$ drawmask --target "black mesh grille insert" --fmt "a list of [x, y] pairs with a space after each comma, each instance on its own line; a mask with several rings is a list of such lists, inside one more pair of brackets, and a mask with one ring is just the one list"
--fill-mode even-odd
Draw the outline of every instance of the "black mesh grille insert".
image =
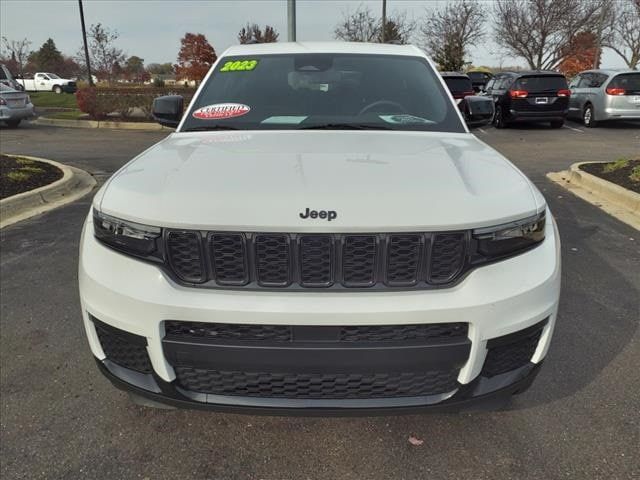
[[176, 337], [203, 338], [211, 338], [244, 341], [275, 341], [286, 342], [291, 341], [292, 337], [291, 327], [286, 325], [269, 325], [235, 324], [209, 323], [175, 321], [169, 321], [165, 322], [165, 335]]
[[347, 236], [344, 240], [342, 257], [343, 267], [343, 281], [346, 287], [365, 287], [373, 285], [376, 279], [376, 270], [377, 242], [375, 236]]
[[244, 372], [207, 370], [190, 367], [175, 367], [177, 383], [183, 388], [190, 391], [221, 395], [302, 399], [343, 399], [376, 398], [431, 395], [449, 392], [456, 388], [457, 370], [448, 372], [433, 371], [423, 372], [359, 374], [353, 373], [336, 373], [332, 374]]
[[339, 340], [347, 342], [370, 342], [393, 341], [424, 340], [442, 339], [463, 338], [467, 338], [468, 324], [464, 323], [443, 323], [441, 324], [428, 324], [406, 325], [346, 326], [342, 327]]
[[[520, 338], [516, 338], [512, 341], [489, 348], [481, 374], [485, 376], [490, 377], [514, 370], [528, 364], [534, 353], [537, 347], [544, 325], [530, 332], [525, 336]], [[500, 338], [496, 340], [500, 341]]]
[[257, 275], [258, 283], [264, 286], [285, 286], [289, 284], [290, 257], [289, 252], [290, 249], [288, 236], [282, 235], [257, 235], [255, 240], [256, 246], [256, 257]]
[[142, 373], [151, 373], [152, 369], [146, 348], [147, 340], [143, 337], [128, 333], [97, 321], [94, 319], [95, 328], [103, 351], [107, 359], [116, 364]]
[[167, 251], [169, 262], [177, 276], [184, 281], [198, 283], [205, 280], [204, 270], [202, 258], [200, 235], [195, 232], [186, 232], [172, 231], [168, 234], [167, 241]]
[[434, 283], [446, 283], [450, 281], [460, 272], [464, 264], [465, 244], [464, 237], [465, 233], [453, 233], [451, 234], [437, 234], [434, 239], [432, 246], [430, 280]]
[[210, 244], [216, 282], [221, 285], [244, 285], [249, 281], [246, 257], [245, 237], [241, 234], [212, 234], [210, 238]]
[[170, 231], [166, 232], [164, 251], [167, 265], [178, 281], [216, 288], [332, 288], [426, 288], [451, 284], [461, 277], [464, 269], [472, 268], [471, 257], [476, 248], [468, 232], [438, 233], [350, 234], [296, 234], [237, 232]]
[[303, 236], [300, 240], [300, 281], [303, 286], [329, 286], [333, 281], [333, 271], [332, 267], [333, 251], [332, 239], [328, 236]]
[[405, 285], [412, 285], [417, 282], [420, 259], [421, 239], [421, 235], [392, 235], [389, 240], [388, 250], [387, 277], [387, 284], [396, 286]]

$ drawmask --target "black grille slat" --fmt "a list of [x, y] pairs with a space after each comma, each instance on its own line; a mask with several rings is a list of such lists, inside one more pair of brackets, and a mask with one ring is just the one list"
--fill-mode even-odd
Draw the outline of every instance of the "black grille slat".
[[302, 286], [309, 287], [323, 287], [330, 286], [333, 281], [333, 244], [330, 236], [307, 236], [301, 236], [299, 241], [300, 251], [300, 282]]
[[288, 342], [292, 340], [292, 334], [291, 327], [286, 325], [265, 325], [243, 324], [203, 323], [198, 322], [168, 321], [165, 324], [165, 331], [167, 336], [186, 338], [202, 338], [247, 341], [269, 341]]
[[175, 368], [177, 384], [189, 391], [220, 395], [254, 397], [304, 399], [358, 399], [419, 396], [440, 394], [450, 392], [457, 388], [457, 370], [441, 371], [359, 374], [361, 373], [285, 373], [221, 371], [179, 366]]
[[395, 286], [409, 286], [417, 283], [420, 263], [420, 256], [422, 235], [406, 234], [408, 235], [390, 235], [389, 242], [387, 248], [387, 264], [386, 281], [388, 285]]
[[170, 231], [167, 236], [167, 251], [169, 262], [174, 271], [179, 278], [185, 281], [195, 283], [199, 283], [205, 281], [205, 273], [202, 254], [201, 237], [197, 232], [192, 232]]
[[211, 234], [210, 241], [211, 254], [213, 261], [214, 274], [216, 282], [220, 285], [245, 285], [249, 280], [248, 273], [245, 236], [241, 234]]
[[393, 325], [380, 325], [370, 326], [356, 325], [341, 327], [340, 341], [347, 342], [371, 342], [394, 341], [431, 340], [461, 338], [467, 338], [468, 324], [464, 323], [442, 323], [440, 324]]
[[465, 233], [450, 233], [448, 234], [438, 234], [434, 237], [431, 251], [430, 272], [429, 278], [430, 282], [437, 284], [448, 283], [459, 274], [464, 265], [465, 253]]
[[256, 236], [255, 242], [256, 252], [256, 275], [258, 283], [263, 286], [281, 287], [286, 286], [290, 283], [290, 244], [288, 236], [282, 235], [261, 235]]
[[347, 236], [344, 240], [342, 255], [342, 273], [344, 285], [348, 287], [366, 287], [374, 285], [376, 281], [377, 242], [375, 236]]

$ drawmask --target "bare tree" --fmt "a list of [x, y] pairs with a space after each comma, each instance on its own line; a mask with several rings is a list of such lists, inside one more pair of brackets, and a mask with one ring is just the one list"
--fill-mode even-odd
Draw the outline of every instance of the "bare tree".
[[26, 38], [19, 40], [9, 40], [3, 36], [2, 39], [2, 43], [4, 48], [12, 59], [14, 59], [21, 75], [24, 75], [23, 69], [27, 61], [30, 51], [31, 42]]
[[496, 0], [494, 10], [495, 23], [494, 32], [496, 42], [512, 56], [524, 58], [532, 69], [555, 69], [563, 59], [564, 48], [580, 31], [594, 31], [597, 27], [603, 2], [599, 1], [569, 0]]
[[[373, 14], [369, 8], [361, 6], [353, 13], [343, 12], [343, 18], [335, 28], [334, 33], [336, 39], [355, 42], [375, 42], [377, 43], [382, 41], [382, 20]], [[402, 12], [395, 15], [388, 16], [385, 23], [385, 42], [402, 43], [408, 43], [416, 26], [414, 21], [407, 19], [406, 12]]]
[[603, 45], [611, 49], [620, 56], [631, 69], [636, 69], [640, 61], [640, 0], [621, 0], [615, 4], [616, 8], [614, 20], [610, 25], [610, 35], [603, 40]]
[[422, 43], [424, 48], [441, 68], [445, 70], [457, 71], [462, 70], [469, 47], [483, 39], [485, 35], [484, 25], [486, 20], [486, 15], [481, 5], [476, 0], [459, 0], [427, 12], [426, 17], [421, 25]]
[[238, 40], [240, 44], [246, 44], [251, 42], [258, 43], [273, 43], [278, 41], [279, 33], [272, 27], [266, 24], [264, 32], [261, 29], [258, 24], [251, 24], [247, 23], [246, 26], [241, 29], [238, 34]]
[[[91, 59], [92, 71], [95, 65], [95, 70], [97, 75], [107, 79], [111, 82], [113, 75], [113, 68], [115, 64], [122, 64], [126, 60], [122, 50], [116, 47], [114, 43], [119, 37], [118, 32], [105, 27], [100, 23], [91, 25], [87, 34]], [[84, 54], [82, 47], [77, 55], [80, 60]]]

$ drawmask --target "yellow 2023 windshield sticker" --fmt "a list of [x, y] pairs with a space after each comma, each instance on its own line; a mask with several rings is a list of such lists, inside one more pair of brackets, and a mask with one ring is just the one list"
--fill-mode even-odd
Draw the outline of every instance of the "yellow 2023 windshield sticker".
[[258, 63], [258, 60], [239, 60], [235, 61], [230, 61], [226, 62], [220, 70], [220, 72], [226, 72], [249, 71], [255, 69]]

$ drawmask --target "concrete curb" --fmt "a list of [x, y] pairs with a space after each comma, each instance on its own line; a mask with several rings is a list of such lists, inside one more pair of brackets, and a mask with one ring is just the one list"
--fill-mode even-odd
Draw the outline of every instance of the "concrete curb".
[[581, 165], [592, 163], [611, 163], [609, 162], [580, 162], [572, 165], [568, 171], [547, 173], [547, 177], [583, 199], [601, 208], [625, 223], [640, 231], [640, 194], [629, 190], [613, 183], [597, 177], [579, 169]]
[[46, 159], [21, 155], [15, 155], [20, 157], [53, 165], [63, 171], [63, 177], [55, 182], [35, 189], [0, 200], [0, 229], [20, 221], [72, 202], [92, 191], [97, 182], [91, 175], [83, 170]]
[[119, 129], [127, 130], [150, 131], [157, 131], [161, 130], [170, 131], [174, 131], [174, 129], [154, 123], [147, 123], [103, 121], [86, 120], [54, 119], [43, 117], [41, 117], [31, 123], [35, 123], [33, 124], [73, 128], [96, 128]]

